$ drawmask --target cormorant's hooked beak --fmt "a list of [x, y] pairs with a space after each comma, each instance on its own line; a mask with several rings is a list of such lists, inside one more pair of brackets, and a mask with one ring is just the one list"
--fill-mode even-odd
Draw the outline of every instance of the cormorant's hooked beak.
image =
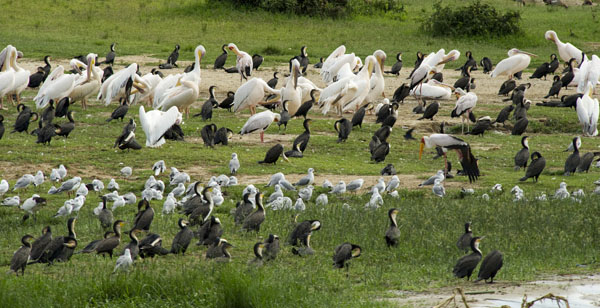
[[419, 160], [423, 159], [422, 158], [422, 156], [424, 149], [425, 144], [422, 140], [420, 144], [419, 155]]
[[282, 153], [282, 157], [286, 162], [290, 162], [288, 158], [286, 157], [285, 153]]

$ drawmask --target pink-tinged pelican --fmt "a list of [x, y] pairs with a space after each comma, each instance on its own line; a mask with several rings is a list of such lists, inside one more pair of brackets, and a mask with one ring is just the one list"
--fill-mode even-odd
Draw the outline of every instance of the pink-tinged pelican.
[[468, 131], [469, 129], [469, 120], [472, 120], [474, 123], [474, 117], [472, 113], [472, 110], [476, 105], [478, 97], [474, 92], [467, 93], [460, 88], [456, 88], [454, 92], [458, 99], [456, 102], [454, 110], [450, 113], [452, 118], [461, 116], [462, 123], [461, 128], [463, 135], [464, 133], [464, 123], [466, 117], [467, 119]]
[[[59, 64], [50, 74], [40, 88], [34, 100], [38, 109], [44, 108], [48, 104], [50, 100], [58, 101], [64, 97], [69, 96], [74, 87], [86, 80], [79, 74], [64, 74], [64, 67]], [[70, 61], [70, 65], [81, 74], [82, 63], [74, 59]]]
[[599, 104], [598, 99], [594, 99], [591, 97], [593, 88], [591, 80], [587, 85], [586, 90], [583, 96], [577, 100], [576, 104], [576, 108], [577, 114], [583, 130], [583, 134], [587, 136], [597, 136], [598, 132], [597, 127], [599, 115]]
[[[588, 84], [591, 83], [592, 88], [595, 88], [599, 80], [600, 76], [600, 59], [597, 55], [593, 55], [591, 60], [586, 60], [582, 63], [578, 72], [579, 76], [578, 80], [577, 93], [584, 93]], [[577, 78], [573, 78], [574, 80]]]
[[240, 132], [241, 135], [247, 134], [258, 131], [260, 132], [261, 143], [264, 142], [264, 131], [274, 122], [278, 122], [280, 119], [280, 115], [267, 110], [253, 115], [249, 118], [242, 128]]
[[0, 63], [2, 69], [0, 72], [0, 109], [5, 109], [2, 105], [3, 99], [6, 94], [11, 90], [14, 84], [15, 76], [15, 71], [10, 64], [13, 57], [16, 57], [16, 50], [13, 46], [9, 45], [1, 52], [4, 56], [4, 63]]
[[10, 64], [15, 72], [14, 82], [12, 88], [8, 93], [9, 97], [9, 101], [12, 101], [12, 95], [16, 95], [17, 103], [20, 103], [20, 93], [27, 87], [29, 80], [30, 71], [22, 68], [17, 64], [18, 53], [20, 53], [15, 49], [13, 50], [17, 52], [17, 56], [11, 58]]
[[493, 78], [500, 75], [507, 75], [509, 79], [512, 79], [513, 75], [525, 69], [529, 66], [531, 60], [530, 56], [538, 57], [536, 55], [514, 48], [508, 51], [508, 58], [501, 60], [496, 66], [492, 72], [490, 76]]
[[283, 102], [287, 101], [287, 105], [288, 111], [290, 115], [294, 115], [300, 106], [302, 102], [302, 89], [298, 85], [298, 79], [301, 73], [300, 70], [300, 64], [298, 60], [294, 59], [291, 61], [292, 67], [291, 74], [287, 80], [286, 85], [280, 90], [281, 94], [281, 101]]
[[253, 78], [248, 81], [240, 86], [236, 91], [234, 98], [233, 111], [236, 112], [249, 108], [252, 115], [256, 114], [256, 106], [263, 102], [266, 94], [267, 93], [278, 95], [281, 95], [281, 90], [275, 90], [268, 86], [266, 82], [260, 78]]
[[560, 41], [555, 31], [551, 30], [547, 30], [545, 34], [545, 39], [552, 41], [556, 44], [558, 51], [559, 55], [564, 62], [569, 62], [570, 58], [575, 58], [578, 64], [580, 64], [587, 58], [585, 54], [579, 49], [570, 43], [564, 43]]
[[86, 58], [89, 65], [81, 64], [82, 66], [86, 68], [86, 73], [84, 81], [75, 86], [69, 95], [72, 104], [79, 100], [83, 101], [82, 102], [82, 107], [84, 110], [87, 109], [87, 101], [88, 97], [99, 90], [101, 86], [101, 80], [104, 72], [100, 68], [95, 65], [97, 56], [95, 53], [89, 53]]
[[228, 49], [233, 51], [237, 55], [236, 62], [236, 67], [240, 75], [240, 83], [243, 79], [247, 79], [248, 76], [251, 76], [253, 65], [253, 61], [251, 56], [247, 52], [241, 51], [238, 48], [233, 42], [228, 45]]
[[383, 74], [385, 61], [387, 57], [384, 51], [380, 50], [376, 50], [373, 54], [377, 61], [374, 72], [371, 77], [370, 82], [370, 90], [365, 100], [365, 103], [374, 103], [380, 99], [385, 98], [384, 87], [385, 89], [385, 82]]
[[442, 147], [444, 154], [445, 172], [447, 172], [447, 159], [446, 154], [447, 150], [456, 150], [458, 154], [460, 162], [464, 172], [468, 175], [470, 183], [476, 180], [480, 174], [477, 160], [473, 155], [469, 144], [462, 140], [454, 136], [447, 134], [433, 134], [429, 136], [423, 136], [421, 140], [419, 154], [419, 159], [421, 159], [424, 147], [431, 148], [438, 147]]

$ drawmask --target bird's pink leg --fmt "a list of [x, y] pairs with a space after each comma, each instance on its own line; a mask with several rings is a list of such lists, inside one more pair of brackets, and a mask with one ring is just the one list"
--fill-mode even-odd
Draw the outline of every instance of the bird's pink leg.
[[261, 143], [264, 143], [264, 131], [261, 131], [260, 134]]

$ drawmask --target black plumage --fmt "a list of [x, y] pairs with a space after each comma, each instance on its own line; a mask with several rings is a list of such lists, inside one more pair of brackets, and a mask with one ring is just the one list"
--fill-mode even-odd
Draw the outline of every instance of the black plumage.
[[236, 225], [241, 225], [247, 216], [251, 213], [254, 208], [254, 204], [251, 202], [250, 198], [251, 194], [248, 192], [243, 195], [243, 200], [239, 201], [236, 205], [235, 211], [233, 217], [234, 215], [234, 221]]
[[467, 92], [471, 91], [470, 90], [471, 80], [471, 68], [468, 68], [467, 70], [463, 72], [463, 76], [457, 80], [454, 84], [454, 88], [460, 88]]
[[156, 75], [162, 78], [164, 78], [164, 74], [162, 72], [155, 68], [152, 68], [151, 70], [151, 74]]
[[600, 152], [589, 152], [581, 156], [581, 157], [579, 166], [577, 168], [577, 172], [588, 172], [595, 157], [599, 155], [600, 155]]
[[[191, 64], [187, 66], [184, 70], [184, 73], [187, 73], [193, 71], [195, 68], [195, 62], [192, 62]], [[234, 66], [235, 72], [237, 72], [237, 70]]]
[[242, 225], [242, 229], [249, 232], [254, 231], [259, 232], [261, 224], [265, 221], [265, 210], [262, 202], [263, 194], [257, 191], [256, 196], [256, 211], [253, 212], [245, 218]]
[[47, 226], [42, 229], [42, 236], [41, 236], [35, 240], [32, 244], [31, 251], [29, 255], [31, 261], [35, 261], [39, 259], [42, 255], [44, 252], [46, 247], [52, 240], [52, 234], [51, 227]]
[[377, 130], [374, 134], [381, 142], [386, 142], [392, 131], [392, 128], [388, 126], [383, 126]]
[[164, 133], [162, 137], [168, 140], [180, 141], [184, 141], [184, 137], [185, 137], [184, 133], [180, 125], [175, 123]]
[[365, 116], [367, 107], [373, 105], [368, 104], [359, 108], [354, 114], [351, 120], [352, 126], [352, 127], [357, 126], [358, 126], [361, 128], [362, 128], [362, 124]]
[[322, 56], [319, 61], [319, 62], [314, 65], [314, 68], [322, 68], [323, 63], [324, 59]]
[[51, 264], [56, 261], [61, 262], [65, 262], [69, 260], [73, 253], [77, 245], [76, 236], [74, 229], [76, 218], [70, 218], [67, 222], [68, 236], [62, 236], [54, 237], [46, 247], [43, 253], [36, 262], [42, 263], [46, 263]]
[[107, 79], [114, 74], [114, 72], [112, 66], [106, 66], [103, 71], [102, 82], [106, 81], [106, 79]]
[[576, 107], [577, 100], [583, 96], [583, 94], [577, 93], [578, 94], [568, 95], [569, 96], [564, 95], [561, 97], [562, 105], [565, 107], [572, 107], [572, 108]]
[[289, 70], [291, 73], [292, 69], [292, 65], [291, 67], [292, 60], [296, 59], [299, 62], [302, 74], [305, 74], [309, 64], [309, 60], [308, 55], [306, 51], [307, 47], [302, 45], [300, 55], [295, 56], [289, 60]]
[[411, 140], [415, 140], [417, 139], [413, 137], [412, 134], [415, 129], [414, 127], [409, 129], [408, 129], [404, 135], [404, 139], [409, 141]]
[[194, 115], [194, 117], [201, 116], [203, 121], [210, 120], [212, 119], [213, 109], [219, 106], [219, 104], [215, 98], [214, 93], [216, 86], [210, 86], [209, 89], [209, 98], [203, 104], [200, 113]]
[[106, 56], [105, 61], [104, 61], [101, 63], [107, 64], [111, 66], [113, 66], [116, 55], [115, 48], [115, 43], [112, 43], [110, 47], [110, 51]]
[[273, 78], [270, 79], [267, 83], [268, 86], [274, 89], [275, 89], [276, 85], [277, 86], [279, 78], [277, 77], [278, 73], [279, 72], [274, 72], [273, 74]]
[[492, 124], [499, 123], [505, 124], [504, 122], [509, 119], [510, 113], [514, 110], [514, 106], [512, 104], [503, 108], [499, 113], [495, 121], [492, 122]]
[[380, 139], [375, 135], [374, 136], [373, 135], [369, 144], [369, 149], [371, 156], [375, 150], [381, 143]]
[[298, 157], [297, 154], [299, 153], [293, 153], [296, 152], [300, 152], [300, 157], [304, 156], [302, 155], [305, 150], [310, 139], [310, 123], [313, 121], [310, 119], [305, 119], [303, 123], [303, 128], [304, 126], [305, 131], [295, 138], [293, 142], [292, 149], [291, 151], [288, 151], [284, 154], [289, 157], [295, 156], [293, 157]]
[[283, 157], [286, 161], [287, 159], [283, 152], [285, 150], [281, 144], [276, 144], [268, 150], [263, 160], [258, 162], [260, 164], [276, 164], [279, 158], [283, 153]]
[[[101, 239], [97, 239], [99, 240], [94, 240], [92, 241], [81, 250], [77, 252], [73, 253], [75, 254], [86, 253], [91, 253], [95, 251], [98, 244], [103, 240]], [[105, 239], [113, 235], [114, 234], [112, 231], [108, 231], [104, 233], [103, 239]]]
[[59, 136], [63, 136], [68, 139], [69, 134], [73, 131], [75, 127], [75, 123], [73, 117], [73, 111], [69, 111], [67, 114], [67, 119], [68, 117], [69, 122], [63, 123], [59, 125], [56, 125], [56, 134]]
[[304, 117], [305, 120], [310, 110], [313, 106], [317, 100], [316, 101], [315, 95], [318, 91], [317, 89], [313, 89], [310, 91], [310, 95], [311, 99], [301, 104], [301, 106], [299, 107], [294, 115], [294, 117], [300, 117], [300, 116]]
[[514, 158], [514, 162], [515, 164], [514, 168], [515, 170], [519, 170], [521, 168], [526, 168], [528, 163], [529, 157], [530, 156], [528, 142], [528, 136], [523, 136], [521, 140], [521, 143], [522, 147], [517, 153]]
[[338, 143], [346, 141], [352, 129], [352, 123], [348, 120], [344, 118], [338, 120], [334, 123], [334, 127], [336, 131], [338, 134], [338, 139], [337, 141]]
[[402, 58], [402, 54], [400, 51], [396, 56], [396, 60], [397, 60], [389, 71], [385, 71], [385, 73], [392, 74], [398, 76], [402, 68], [403, 64]]
[[490, 279], [489, 283], [493, 283], [494, 278], [499, 270], [503, 267], [503, 255], [499, 250], [494, 250], [486, 255], [482, 263], [478, 274], [478, 278], [475, 282], [482, 280], [486, 281]]
[[136, 124], [133, 118], [124, 126], [122, 133], [116, 140], [113, 148], [117, 147], [122, 150], [128, 149], [132, 149], [137, 150], [141, 149], [141, 145], [135, 140], [135, 135], [134, 133], [136, 128]]
[[433, 121], [433, 117], [438, 113], [439, 109], [439, 103], [436, 101], [433, 102], [428, 105], [426, 105], [423, 115], [417, 120], [428, 119]]
[[51, 56], [46, 55], [44, 58], [44, 63], [46, 64], [43, 68], [44, 72], [44, 76], [43, 80], [44, 82], [49, 74], [50, 74], [51, 70], [51, 64], [49, 63], [50, 57]]
[[36, 143], [47, 144], [45, 145], [50, 145], [50, 144], [52, 137], [56, 136], [58, 131], [57, 127], [53, 124], [51, 123], [47, 123], [43, 125], [41, 121], [39, 123], [39, 127], [37, 131], [37, 139]]
[[34, 237], [30, 235], [26, 235], [21, 238], [22, 245], [13, 255], [10, 265], [10, 270], [14, 272], [17, 276], [20, 269], [21, 271], [21, 275], [23, 275], [28, 262], [32, 246], [29, 242]]
[[235, 93], [231, 91], [228, 91], [227, 96], [219, 105], [219, 107], [223, 109], [228, 109], [231, 113], [231, 108], [233, 107], [234, 97], [235, 97]]
[[568, 89], [569, 84], [572, 82], [575, 76], [574, 70], [574, 66], [575, 66], [577, 62], [576, 62], [575, 58], [571, 58], [568, 64], [568, 72], [561, 77], [562, 86], [566, 89]]
[[222, 69], [224, 66], [226, 62], [228, 54], [226, 49], [228, 45], [227, 44], [223, 44], [221, 50], [222, 48], [222, 53], [217, 57], [214, 63], [213, 69]]
[[44, 123], [44, 124], [49, 123], [51, 123], [54, 119], [55, 115], [54, 100], [51, 99], [49, 102], [48, 106], [43, 110], [40, 116], [40, 121]]
[[306, 238], [314, 231], [320, 230], [321, 226], [321, 222], [318, 220], [307, 220], [297, 223], [293, 230], [289, 235], [287, 243], [293, 246], [298, 246], [306, 242]]
[[228, 145], [229, 139], [233, 138], [233, 132], [231, 129], [224, 127], [220, 127], [216, 132], [214, 138], [214, 145], [221, 144], [225, 146]]
[[[221, 237], [224, 231], [219, 219], [211, 215], [210, 219], [207, 220], [203, 223], [195, 234], [199, 241], [198, 241], [197, 245], [203, 245], [207, 246], [213, 243], [220, 237]], [[250, 212], [252, 209], [250, 206]]]
[[465, 232], [461, 235], [457, 241], [456, 245], [458, 249], [465, 252], [465, 254], [469, 250], [473, 236], [472, 235], [471, 222], [466, 222], [464, 226], [464, 228]]
[[341, 244], [335, 248], [333, 258], [332, 256], [333, 261], [333, 265], [337, 268], [344, 268], [344, 267], [348, 268], [348, 261], [361, 255], [362, 250], [360, 246], [346, 242]]
[[480, 63], [483, 68], [483, 73], [486, 74], [487, 74], [492, 71], [492, 66], [493, 66], [492, 62], [488, 57], [484, 57], [480, 62]]
[[231, 258], [231, 254], [226, 250], [230, 247], [234, 247], [224, 239], [220, 238], [209, 246], [206, 252], [205, 259], [214, 259], [218, 261], [225, 262], [229, 262]]
[[389, 115], [381, 122], [382, 126], [389, 126], [390, 128], [393, 127], [397, 120], [398, 116], [398, 110], [399, 106], [398, 103], [392, 103], [392, 106]]
[[35, 88], [39, 87], [44, 80], [45, 74], [43, 67], [37, 67], [37, 71], [29, 76], [29, 79], [27, 87], [31, 88]]
[[525, 132], [528, 125], [528, 121], [527, 117], [524, 117], [520, 119], [514, 124], [511, 134], [514, 135], [521, 135]]
[[559, 65], [559, 61], [556, 55], [557, 54], [551, 54], [550, 58], [551, 58], [549, 74], [554, 74]]
[[544, 80], [546, 80], [546, 76], [551, 73], [550, 72], [551, 68], [550, 67], [550, 63], [546, 62], [544, 62], [538, 67], [530, 77], [530, 79], [541, 79], [543, 76]]
[[102, 203], [102, 207], [99, 214], [98, 213], [98, 218], [100, 222], [103, 229], [107, 229], [111, 226], [112, 226], [114, 218], [111, 210], [107, 208], [106, 203], [107, 205], [107, 198], [104, 196], [101, 197]]
[[382, 176], [391, 175], [396, 175], [396, 171], [393, 165], [394, 164], [388, 164], [382, 169], [380, 173]]
[[4, 120], [4, 116], [0, 115], [0, 138], [1, 140], [5, 132], [5, 127], [3, 122]]
[[214, 208], [214, 202], [212, 198], [213, 187], [203, 188], [201, 195], [203, 200], [197, 203], [195, 207], [188, 216], [190, 222], [193, 225], [201, 224], [207, 221], [211, 215]]
[[[263, 63], [264, 59], [261, 55], [257, 54], [255, 54], [252, 56], [253, 66], [253, 70], [258, 70], [258, 69], [262, 63]], [[246, 75], [249, 76], [250, 76], [249, 71], [250, 70], [246, 69]]]
[[501, 95], [508, 96], [508, 92], [509, 93], [516, 88], [516, 81], [511, 79], [510, 80], [506, 80], [501, 86], [498, 92], [498, 95]]
[[201, 130], [201, 136], [204, 143], [204, 145], [209, 147], [214, 148], [214, 138], [216, 134], [217, 128], [218, 127], [214, 124], [206, 124]]
[[412, 76], [416, 70], [420, 66], [422, 62], [425, 57], [423, 53], [420, 51], [418, 51], [416, 55], [416, 59], [414, 64], [414, 68], [413, 69], [409, 75], [408, 79], [411, 79]]
[[121, 98], [120, 100], [121, 104], [111, 113], [111, 117], [106, 120], [106, 122], [110, 122], [114, 119], [120, 119], [122, 122], [125, 116], [126, 116], [129, 109], [129, 105], [125, 99]]
[[484, 117], [480, 118], [470, 132], [467, 132], [467, 134], [474, 135], [478, 135], [483, 136], [483, 135], [487, 129], [491, 126], [491, 119], [488, 115]]
[[456, 70], [461, 70], [463, 74], [469, 70], [478, 70], [476, 60], [473, 58], [472, 53], [471, 51], [467, 51], [465, 54], [465, 55], [467, 59], [463, 66]]
[[194, 236], [193, 232], [188, 226], [188, 222], [181, 218], [178, 220], [178, 224], [180, 231], [176, 234], [172, 243], [171, 253], [176, 254], [182, 253], [184, 255], [191, 241]]
[[180, 44], [176, 44], [175, 48], [169, 56], [167, 60], [167, 63], [173, 65], [173, 66], [178, 67], [176, 63], [179, 57]]
[[573, 149], [573, 153], [569, 155], [564, 165], [564, 176], [568, 176], [574, 173], [579, 165], [580, 165], [581, 159], [579, 152], [579, 148], [581, 144], [581, 140], [579, 137], [575, 137], [572, 141]]
[[276, 259], [277, 255], [278, 254], [280, 249], [279, 238], [277, 235], [269, 234], [269, 235], [268, 239], [263, 243], [265, 244], [264, 251], [264, 257], [266, 261], [268, 261]]
[[437, 72], [433, 74], [430, 79], [433, 80], [435, 80], [441, 83], [444, 81], [444, 77], [442, 72]]
[[288, 100], [286, 100], [282, 102], [282, 110], [280, 113], [280, 117], [278, 121], [277, 120], [278, 130], [279, 130], [281, 125], [284, 125], [284, 130], [287, 131], [287, 125], [290, 119], [291, 119], [291, 115], [289, 114], [287, 106], [288, 104]]
[[377, 116], [375, 124], [376, 123], [380, 123], [382, 122], [390, 115], [392, 108], [390, 104], [383, 104], [379, 109], [376, 116]]
[[406, 84], [404, 82], [401, 86], [396, 89], [393, 95], [392, 100], [391, 102], [395, 102], [404, 103], [404, 99], [410, 95], [410, 87]]
[[387, 247], [397, 247], [399, 242], [400, 236], [401, 234], [397, 224], [396, 218], [398, 213], [399, 213], [398, 209], [394, 208], [393, 208], [388, 211], [388, 217], [390, 221], [390, 225], [388, 229], [385, 234], [385, 239]]
[[[139, 240], [137, 237], [137, 233], [141, 231], [140, 230], [134, 229], [129, 232], [130, 241], [123, 250], [120, 255], [124, 254], [126, 249], [129, 249], [132, 260], [134, 260], [138, 257], [139, 253]], [[106, 233], [105, 234], [105, 238], [107, 238]]]
[[[149, 231], [151, 225], [153, 221], [155, 213], [148, 200], [142, 198], [138, 204], [138, 212], [135, 217], [133, 226], [132, 230], [136, 229], [145, 231]], [[142, 206], [144, 208], [142, 211]]]
[[69, 110], [70, 103], [70, 99], [69, 97], [65, 97], [61, 99], [60, 99], [55, 108], [55, 117], [66, 117]]
[[155, 256], [163, 256], [169, 254], [170, 250], [165, 249], [162, 245], [162, 239], [159, 234], [151, 233], [139, 242], [139, 255], [141, 258], [145, 258], [149, 257], [152, 258]]
[[553, 79], [553, 83], [548, 93], [544, 98], [547, 98], [551, 96], [555, 96], [557, 99], [563, 85], [560, 76], [556, 75], [555, 75]]
[[480, 261], [482, 257], [481, 251], [479, 249], [480, 237], [473, 237], [471, 241], [470, 245], [472, 252], [471, 254], [461, 257], [457, 262], [453, 270], [453, 274], [458, 278], [462, 278], [467, 277], [467, 280], [469, 280], [473, 272], [477, 266]]
[[372, 155], [371, 156], [371, 160], [377, 162], [377, 163], [382, 162], [383, 162], [390, 151], [390, 147], [389, 143], [385, 142], [381, 142], [373, 151]]
[[535, 183], [536, 182], [537, 182], [539, 177], [545, 168], [546, 162], [545, 158], [538, 152], [535, 152], [531, 154], [531, 162], [527, 168], [525, 175], [525, 176], [520, 179], [520, 181], [525, 181], [529, 178], [533, 178]]

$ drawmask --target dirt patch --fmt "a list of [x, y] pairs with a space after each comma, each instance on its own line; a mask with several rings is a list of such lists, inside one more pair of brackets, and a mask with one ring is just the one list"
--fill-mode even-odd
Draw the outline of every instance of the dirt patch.
[[[589, 308], [600, 306], [600, 275], [583, 276], [575, 275], [567, 275], [565, 276], [553, 276], [543, 280], [520, 284], [499, 282], [492, 284], [466, 282], [457, 284], [464, 291], [470, 307], [484, 308], [493, 307], [520, 307], [525, 293], [529, 302], [548, 293], [564, 297], [569, 301], [570, 307]], [[403, 307], [431, 307], [440, 303], [452, 294], [453, 288], [444, 288], [433, 292], [424, 292], [420, 293], [401, 291], [393, 291], [398, 297], [386, 300], [393, 301]], [[557, 307], [556, 303], [547, 300], [533, 307]]]

